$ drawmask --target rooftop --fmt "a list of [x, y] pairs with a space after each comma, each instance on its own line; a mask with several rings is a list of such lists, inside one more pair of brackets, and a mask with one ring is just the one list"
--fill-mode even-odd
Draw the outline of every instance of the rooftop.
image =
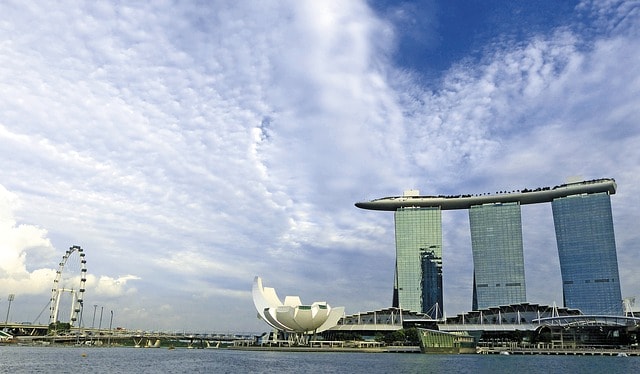
[[438, 207], [443, 210], [468, 209], [472, 206], [485, 204], [518, 202], [522, 205], [549, 202], [557, 198], [575, 195], [599, 193], [604, 192], [611, 194], [615, 194], [617, 186], [613, 178], [598, 179], [564, 184], [553, 187], [547, 187], [509, 191], [500, 191], [493, 194], [442, 195], [434, 196], [411, 194], [400, 196], [386, 197], [363, 202], [357, 202], [354, 206], [364, 209], [373, 210], [394, 211], [400, 208]]

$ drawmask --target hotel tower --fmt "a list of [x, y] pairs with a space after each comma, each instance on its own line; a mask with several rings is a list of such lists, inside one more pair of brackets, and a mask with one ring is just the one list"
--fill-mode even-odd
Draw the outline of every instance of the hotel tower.
[[443, 210], [466, 209], [469, 214], [471, 241], [474, 268], [471, 305], [474, 310], [526, 302], [525, 272], [521, 217], [521, 205], [551, 203], [561, 270], [564, 307], [580, 309], [584, 314], [623, 315], [610, 197], [617, 190], [614, 179], [599, 179], [560, 185], [552, 188], [548, 187], [490, 194], [443, 196], [422, 196], [415, 190], [406, 191], [402, 196], [389, 197], [356, 203], [357, 207], [371, 210], [394, 211], [396, 252], [395, 276], [392, 306], [435, 315], [443, 307], [442, 257], [443, 251], [441, 214]]

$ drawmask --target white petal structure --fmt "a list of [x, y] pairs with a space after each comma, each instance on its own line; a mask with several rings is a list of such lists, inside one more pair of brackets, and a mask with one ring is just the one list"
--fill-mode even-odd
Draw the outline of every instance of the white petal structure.
[[275, 289], [268, 287], [263, 287], [261, 277], [255, 276], [252, 292], [254, 304], [257, 310], [259, 317], [276, 329], [288, 332], [302, 333], [311, 332], [322, 332], [336, 325], [339, 320], [344, 314], [344, 307], [331, 308], [326, 302], [315, 302], [310, 305], [303, 305], [298, 296], [286, 296], [284, 303], [281, 302], [276, 293]]

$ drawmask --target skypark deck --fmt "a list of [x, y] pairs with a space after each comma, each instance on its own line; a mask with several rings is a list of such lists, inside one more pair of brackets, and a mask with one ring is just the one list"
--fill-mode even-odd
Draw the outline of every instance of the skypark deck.
[[444, 210], [468, 209], [472, 206], [493, 203], [500, 203], [519, 202], [521, 205], [550, 202], [554, 199], [573, 195], [588, 194], [604, 192], [615, 194], [617, 186], [614, 179], [610, 178], [601, 179], [564, 184], [560, 186], [539, 188], [532, 190], [526, 189], [508, 192], [508, 191], [493, 194], [440, 196], [403, 196], [387, 197], [364, 202], [358, 202], [354, 205], [359, 208], [371, 210], [394, 211], [400, 208], [421, 207], [439, 207]]

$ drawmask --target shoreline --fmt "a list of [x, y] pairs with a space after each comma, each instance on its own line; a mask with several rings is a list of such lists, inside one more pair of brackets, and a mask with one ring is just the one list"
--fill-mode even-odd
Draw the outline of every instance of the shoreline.
[[640, 350], [622, 349], [503, 349], [497, 349], [481, 348], [477, 350], [476, 354], [485, 355], [545, 355], [568, 356], [613, 356], [636, 357], [640, 356]]
[[237, 346], [235, 347], [228, 347], [223, 349], [243, 351], [261, 351], [284, 352], [307, 352], [318, 353], [329, 352], [336, 353], [334, 352], [353, 353], [421, 353], [420, 348], [415, 346], [399, 347], [379, 347], [369, 348], [347, 347], [289, 347], [283, 346], [279, 347], [259, 346]]

